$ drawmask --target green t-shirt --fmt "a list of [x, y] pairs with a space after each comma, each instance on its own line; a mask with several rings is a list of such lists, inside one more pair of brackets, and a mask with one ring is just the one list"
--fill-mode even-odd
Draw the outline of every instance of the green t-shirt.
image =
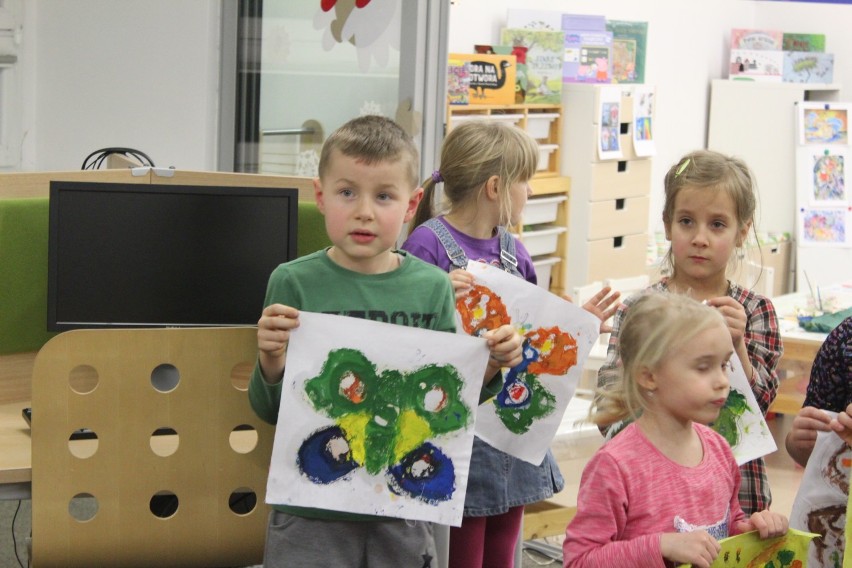
[[[269, 280], [264, 307], [277, 302], [303, 311], [342, 315], [408, 326], [442, 331], [455, 332], [455, 301], [451, 282], [444, 271], [400, 250], [401, 262], [398, 268], [390, 272], [379, 274], [364, 274], [348, 270], [333, 263], [324, 249], [281, 265], [274, 270]], [[271, 385], [264, 380], [256, 363], [249, 385], [249, 398], [253, 408], [260, 418], [279, 427], [287, 427], [278, 422], [282, 383]], [[375, 520], [381, 517], [289, 506], [274, 506], [277, 510], [305, 517], [340, 520]]]

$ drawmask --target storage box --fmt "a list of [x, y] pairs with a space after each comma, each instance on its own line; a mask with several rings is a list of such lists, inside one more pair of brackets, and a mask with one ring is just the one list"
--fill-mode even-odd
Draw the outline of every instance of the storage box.
[[548, 290], [550, 289], [551, 275], [554, 266], [562, 261], [559, 257], [546, 256], [548, 257], [537, 258], [533, 258], [533, 262], [536, 272], [538, 286]]
[[591, 163], [591, 188], [589, 194], [589, 200], [596, 201], [646, 195], [651, 184], [651, 160], [645, 159], [635, 160], [617, 160]]
[[566, 201], [567, 197], [563, 195], [559, 196], [542, 198], [532, 198], [527, 201], [523, 211], [521, 220], [524, 225], [531, 225], [554, 222], [557, 218], [559, 204]]
[[539, 144], [539, 157], [538, 170], [549, 170], [550, 160], [551, 154], [558, 149], [558, 144]]
[[623, 235], [645, 233], [648, 223], [650, 200], [650, 196], [644, 196], [592, 202], [589, 205], [588, 239], [598, 239]]
[[536, 256], [552, 254], [556, 252], [558, 242], [558, 238], [560, 234], [568, 230], [564, 227], [549, 227], [530, 231], [524, 231], [521, 236], [520, 239], [531, 256]]
[[534, 139], [546, 139], [550, 137], [550, 127], [552, 122], [559, 117], [559, 113], [534, 113], [530, 112], [527, 117], [527, 123], [526, 130]]
[[647, 235], [643, 233], [636, 235], [629, 235], [588, 241], [589, 259], [589, 268], [587, 277], [588, 281], [628, 277], [646, 273], [646, 255]]
[[455, 113], [451, 120], [451, 125], [454, 126], [466, 121], [478, 120], [499, 121], [505, 122], [512, 125], [517, 126], [524, 116], [522, 114], [508, 113], [491, 113], [487, 114], [479, 113], [461, 114]]

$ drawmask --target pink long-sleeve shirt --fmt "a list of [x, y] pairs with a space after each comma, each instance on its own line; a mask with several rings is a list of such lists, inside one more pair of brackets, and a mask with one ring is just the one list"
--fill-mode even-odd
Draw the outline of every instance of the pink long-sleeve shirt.
[[735, 534], [736, 523], [746, 519], [737, 497], [740, 481], [739, 469], [727, 441], [705, 425], [693, 424], [705, 450], [702, 461], [695, 467], [682, 466], [665, 457], [643, 434], [635, 422], [598, 450], [583, 471], [578, 497], [577, 514], [567, 527], [563, 547], [565, 567], [667, 567], [661, 552], [660, 539], [662, 533], [685, 532], [704, 529], [718, 540]]

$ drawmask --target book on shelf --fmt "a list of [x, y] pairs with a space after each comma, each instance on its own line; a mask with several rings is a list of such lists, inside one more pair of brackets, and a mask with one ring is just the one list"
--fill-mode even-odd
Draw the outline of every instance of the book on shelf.
[[565, 58], [563, 66], [563, 82], [610, 83], [613, 39], [613, 32], [606, 30], [606, 20], [604, 16], [590, 15], [562, 14], [562, 30], [565, 35]]
[[644, 83], [644, 73], [648, 26], [648, 22], [619, 20], [607, 20], [606, 25], [607, 30], [613, 33], [612, 44], [612, 83]]
[[735, 28], [731, 30], [731, 50], [777, 51], [781, 51], [783, 42], [783, 32], [779, 30], [751, 29], [743, 28]]
[[834, 54], [819, 52], [783, 51], [783, 65], [782, 78], [783, 82], [800, 83], [833, 83]]
[[524, 103], [538, 103], [559, 104], [561, 99], [564, 43], [564, 34], [560, 31], [536, 30], [521, 28], [504, 28], [501, 33], [501, 43], [522, 48], [526, 53], [524, 70], [518, 69], [518, 75], [523, 71], [525, 74]]
[[784, 32], [782, 38], [782, 47], [783, 51], [818, 52], [825, 52], [825, 34], [791, 33]]
[[514, 55], [463, 53], [451, 53], [447, 59], [468, 62], [469, 82], [469, 104], [513, 104], [515, 100], [516, 68], [516, 60]]
[[782, 82], [783, 52], [774, 50], [732, 49], [730, 57], [730, 67], [729, 78], [741, 80], [766, 81]]
[[477, 44], [474, 47], [474, 52], [483, 54], [514, 55], [516, 60], [515, 98], [514, 102], [520, 104], [525, 102], [525, 98], [527, 87], [527, 66], [526, 62], [527, 54], [527, 50], [526, 46], [504, 45]]
[[457, 59], [451, 57], [448, 62], [447, 73], [447, 103], [453, 105], [465, 105], [469, 104], [470, 77], [468, 61]]

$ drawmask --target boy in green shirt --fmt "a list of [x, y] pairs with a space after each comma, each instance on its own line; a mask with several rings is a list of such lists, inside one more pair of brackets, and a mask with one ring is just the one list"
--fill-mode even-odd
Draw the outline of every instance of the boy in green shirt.
[[[445, 272], [395, 248], [403, 224], [411, 219], [423, 194], [417, 180], [419, 156], [413, 141], [394, 121], [378, 116], [366, 116], [351, 120], [333, 133], [324, 143], [319, 164], [319, 178], [314, 181], [316, 202], [324, 218], [332, 247], [278, 266], [270, 277], [263, 311], [258, 323], [258, 360], [249, 384], [249, 399], [258, 416], [274, 425], [287, 418], [278, 416], [288, 341], [291, 330], [299, 326], [299, 310], [343, 315], [449, 332], [455, 332], [454, 292]], [[290, 506], [275, 506], [269, 521], [264, 562], [266, 568], [297, 566], [374, 567], [429, 566], [436, 555], [431, 523]], [[511, 366], [521, 361], [521, 338], [510, 325], [486, 333], [491, 355], [485, 381], [499, 373], [500, 364]]]

